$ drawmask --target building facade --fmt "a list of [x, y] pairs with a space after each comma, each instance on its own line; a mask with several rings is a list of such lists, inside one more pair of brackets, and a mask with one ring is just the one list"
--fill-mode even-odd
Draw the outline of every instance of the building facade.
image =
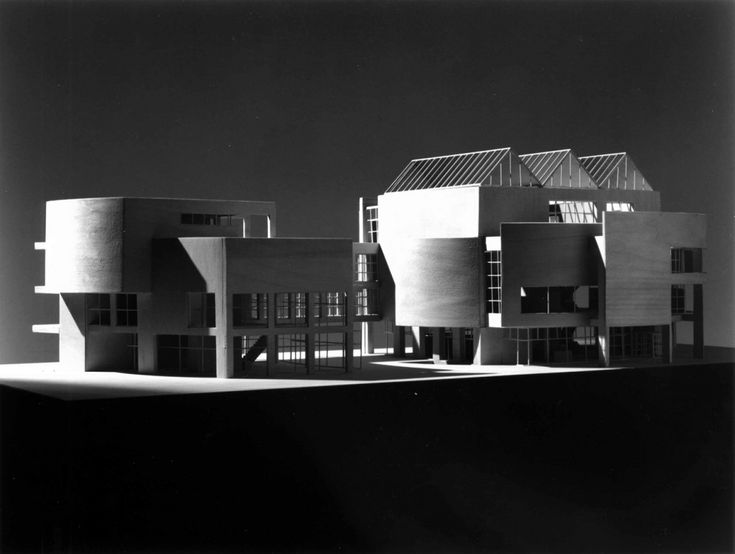
[[379, 346], [394, 356], [432, 357], [435, 362], [488, 364], [551, 363], [609, 364], [629, 360], [671, 361], [678, 334], [690, 335], [695, 356], [703, 355], [703, 253], [706, 237], [705, 215], [661, 212], [660, 198], [625, 152], [578, 158], [570, 149], [517, 156], [510, 147], [493, 150], [412, 160], [380, 197], [359, 199], [359, 239], [276, 238], [276, 205], [266, 202], [133, 198], [98, 198], [49, 201], [46, 208], [46, 240], [35, 245], [46, 253], [45, 284], [36, 291], [59, 296], [59, 323], [34, 326], [34, 331], [59, 334], [60, 364], [73, 371], [108, 370], [216, 376], [270, 376], [348, 371], [355, 363], [353, 350], [369, 354]]
[[[361, 241], [376, 246], [375, 262], [387, 264], [394, 288], [388, 316], [394, 337], [393, 352], [400, 353], [409, 343], [415, 353], [439, 360], [484, 364], [507, 363], [567, 363], [608, 364], [630, 360], [671, 361], [678, 333], [691, 335], [695, 357], [703, 353], [703, 283], [702, 254], [707, 236], [705, 215], [661, 212], [660, 199], [627, 153], [577, 157], [570, 149], [517, 156], [510, 147], [492, 150], [412, 160], [381, 196], [360, 200]], [[372, 333], [368, 328], [362, 335], [369, 343]]]
[[352, 321], [346, 305], [352, 288], [352, 240], [344, 239], [276, 238], [276, 215], [274, 203], [132, 198], [95, 198], [47, 202], [45, 242], [36, 245], [46, 253], [45, 284], [37, 292], [59, 295], [59, 324], [34, 326], [34, 331], [58, 333], [61, 366], [75, 371], [116, 370], [230, 377], [309, 373], [315, 370], [343, 371], [352, 366]]

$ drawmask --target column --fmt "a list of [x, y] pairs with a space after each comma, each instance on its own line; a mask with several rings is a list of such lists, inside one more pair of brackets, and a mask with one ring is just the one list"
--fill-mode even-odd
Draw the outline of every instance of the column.
[[276, 238], [276, 212], [274, 211], [268, 213], [267, 218], [268, 234], [268, 238]]
[[226, 247], [226, 239], [221, 239], [219, 253], [220, 260], [219, 275], [214, 284], [215, 304], [215, 327], [216, 349], [216, 377], [221, 378], [232, 378], [234, 374], [234, 362], [231, 343], [233, 334], [232, 323], [232, 302], [226, 270], [227, 266], [226, 261], [227, 252]]
[[232, 378], [234, 375], [234, 361], [232, 353], [232, 346], [230, 342], [232, 339], [232, 323], [230, 315], [232, 308], [232, 303], [227, 286], [215, 292], [215, 313], [216, 363], [216, 376], [219, 378]]
[[413, 357], [415, 358], [419, 358], [423, 357], [424, 340], [423, 337], [423, 329], [420, 327], [411, 326], [410, 329], [411, 336]]
[[353, 340], [353, 332], [348, 329], [344, 334], [345, 348], [345, 371], [348, 372], [352, 371], [353, 367], [353, 347], [354, 349]]
[[82, 372], [86, 371], [86, 327], [85, 294], [75, 294], [61, 293], [59, 297], [59, 355], [60, 365], [64, 371]]
[[662, 346], [664, 353], [664, 361], [667, 363], [671, 363], [673, 359], [673, 352], [672, 331], [673, 323], [669, 323], [671, 324], [661, 326], [662, 330], [662, 339], [663, 343]]
[[[502, 328], [479, 328], [475, 330], [473, 341], [474, 351], [473, 364], [482, 365], [509, 363], [513, 363], [516, 358], [516, 340], [511, 343], [504, 338]], [[505, 359], [503, 355], [504, 350], [508, 352]], [[508, 355], [512, 355], [512, 359], [508, 359]]]
[[152, 293], [142, 293], [137, 295], [138, 317], [138, 373], [155, 373], [157, 369], [157, 351], [156, 336], [153, 328], [152, 315], [155, 309], [155, 300]]
[[441, 360], [446, 361], [447, 356], [445, 340], [445, 331], [443, 327], [432, 328], [433, 341], [432, 356], [435, 363]]
[[451, 328], [452, 338], [452, 351], [450, 355], [453, 363], [464, 363], [466, 356], [466, 348], [464, 334], [465, 328]]
[[405, 331], [403, 326], [394, 325], [393, 342], [394, 357], [405, 357]]
[[693, 287], [693, 312], [693, 357], [701, 359], [704, 357], [703, 308], [703, 284], [695, 284]]
[[361, 352], [364, 354], [374, 354], [374, 326], [372, 322], [361, 322]]
[[272, 376], [278, 364], [278, 344], [275, 323], [275, 293], [266, 293], [267, 299], [267, 327], [269, 332], [267, 341], [267, 370], [268, 376]]
[[305, 350], [305, 363], [306, 371], [307, 375], [312, 374], [315, 368], [315, 350], [316, 334], [312, 332], [305, 332], [305, 342], [304, 346]]
[[599, 325], [598, 330], [599, 357], [601, 364], [606, 367], [610, 367], [610, 333], [609, 328], [605, 325]]

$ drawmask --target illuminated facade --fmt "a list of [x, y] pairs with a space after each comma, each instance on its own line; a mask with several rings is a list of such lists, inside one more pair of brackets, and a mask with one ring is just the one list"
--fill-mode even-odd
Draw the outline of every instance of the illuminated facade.
[[[660, 197], [626, 153], [578, 157], [569, 149], [516, 156], [510, 147], [479, 152], [412, 160], [380, 197], [361, 199], [361, 249], [371, 252], [377, 265], [386, 264], [392, 280], [394, 301], [383, 314], [393, 335], [393, 351], [400, 353], [409, 343], [415, 352], [439, 360], [481, 363], [609, 363], [627, 360], [670, 360], [678, 333], [691, 333], [695, 356], [701, 356], [703, 347], [703, 289], [702, 252], [705, 246], [706, 218], [702, 214], [660, 212]], [[369, 351], [374, 323], [363, 323], [363, 339]], [[384, 290], [377, 284], [375, 294], [380, 299]]]
[[691, 334], [696, 357], [703, 352], [703, 256], [707, 220], [700, 214], [660, 212], [660, 198], [626, 153], [577, 158], [570, 149], [517, 156], [509, 147], [472, 153], [412, 160], [380, 197], [360, 199], [360, 237], [357, 244], [348, 239], [277, 238], [275, 204], [268, 202], [135, 198], [93, 198], [47, 202], [45, 241], [36, 245], [46, 253], [45, 284], [36, 291], [59, 296], [59, 323], [33, 326], [35, 332], [58, 333], [61, 366], [75, 371], [110, 370], [219, 376], [267, 376], [351, 370], [354, 346], [369, 354], [379, 345], [397, 357], [412, 355], [459, 363], [578, 363], [596, 365], [631, 360], [671, 361], [678, 334]]

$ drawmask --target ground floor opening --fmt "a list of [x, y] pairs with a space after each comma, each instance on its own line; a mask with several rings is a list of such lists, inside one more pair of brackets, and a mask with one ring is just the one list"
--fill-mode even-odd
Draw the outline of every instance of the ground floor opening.
[[511, 328], [505, 329], [505, 339], [515, 345], [516, 355], [516, 363], [541, 364], [597, 363], [599, 359], [599, 343], [598, 328], [590, 326], [572, 327], [528, 328]]

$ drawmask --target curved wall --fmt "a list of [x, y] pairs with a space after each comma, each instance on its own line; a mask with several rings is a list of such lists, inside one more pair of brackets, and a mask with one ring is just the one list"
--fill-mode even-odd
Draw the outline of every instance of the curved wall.
[[46, 218], [46, 240], [45, 289], [50, 292], [118, 292], [122, 290], [123, 198], [100, 198], [47, 201]]
[[483, 322], [484, 296], [482, 276], [483, 239], [473, 238], [457, 238], [453, 239], [408, 239], [392, 240], [381, 244], [395, 283], [396, 324], [403, 326], [446, 327], [479, 327], [487, 324]]

